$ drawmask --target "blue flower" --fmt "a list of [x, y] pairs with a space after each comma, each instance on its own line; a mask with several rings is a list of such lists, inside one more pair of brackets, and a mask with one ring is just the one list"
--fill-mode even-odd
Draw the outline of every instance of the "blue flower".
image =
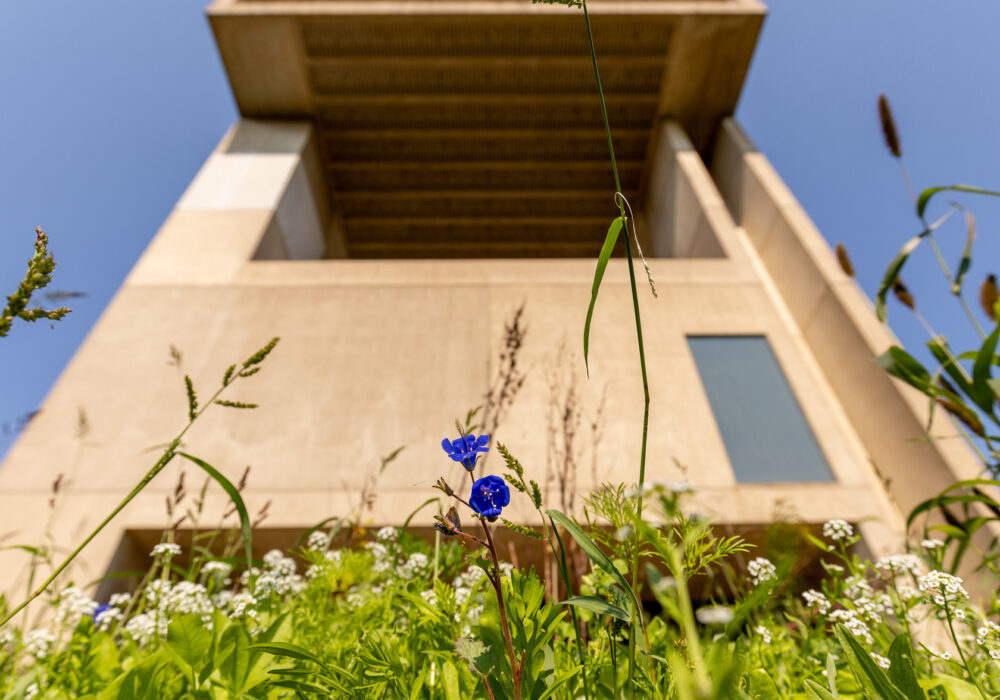
[[478, 457], [478, 453], [484, 453], [488, 451], [489, 435], [484, 434], [478, 437], [471, 434], [450, 442], [446, 437], [441, 443], [444, 450], [454, 461], [461, 462], [466, 469], [471, 472], [475, 467]]
[[493, 475], [489, 475], [476, 480], [472, 487], [469, 503], [474, 510], [485, 517], [491, 522], [496, 520], [504, 506], [508, 505], [510, 498], [510, 493], [508, 487], [502, 478]]

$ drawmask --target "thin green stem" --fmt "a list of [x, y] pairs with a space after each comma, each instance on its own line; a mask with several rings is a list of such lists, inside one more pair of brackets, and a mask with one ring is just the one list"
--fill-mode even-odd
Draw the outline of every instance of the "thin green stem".
[[[639, 494], [636, 515], [636, 533], [642, 516], [646, 450], [647, 445], [649, 408], [650, 401], [640, 314], [629, 231], [626, 225], [625, 237], [626, 253], [635, 321], [644, 396], [644, 407], [638, 488]], [[606, 104], [599, 72], [594, 41], [586, 1], [583, 0], [582, 5], [596, 83], [600, 102], [615, 185], [616, 193], [621, 194], [621, 183], [617, 167]], [[634, 677], [636, 650], [636, 634], [630, 634], [629, 651], [630, 696], [634, 697], [635, 686]], [[637, 540], [633, 556], [631, 584], [635, 597], [639, 600], [638, 579], [640, 545]], [[622, 219], [626, 219], [623, 197], [616, 197]], [[645, 635], [645, 625], [641, 609], [634, 611], [639, 617], [641, 629]]]
[[[987, 693], [971, 668], [969, 668], [968, 661], [961, 645], [958, 640], [954, 629], [952, 612], [946, 603], [945, 610], [949, 632], [958, 654], [961, 660], [962, 665], [982, 697], [986, 700], [991, 700], [991, 695]], [[942, 587], [941, 595], [948, 595]]]

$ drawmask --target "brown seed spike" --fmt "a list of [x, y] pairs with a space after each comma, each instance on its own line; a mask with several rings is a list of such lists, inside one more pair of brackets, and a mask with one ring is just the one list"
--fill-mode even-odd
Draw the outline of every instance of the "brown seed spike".
[[836, 246], [836, 256], [841, 267], [845, 274], [852, 278], [855, 278], [855, 271], [846, 249], [842, 243], [838, 242]]
[[896, 127], [888, 101], [884, 94], [880, 94], [878, 101], [879, 118], [885, 142], [892, 155], [897, 158], [901, 158], [901, 151], [900, 144]]
[[893, 284], [892, 290], [898, 301], [909, 308], [913, 311], [916, 311], [915, 301], [908, 289], [901, 280], [897, 278], [897, 279]]
[[980, 302], [985, 314], [994, 322], [998, 321], [995, 308], [998, 298], [997, 280], [995, 274], [988, 274], [980, 288]]

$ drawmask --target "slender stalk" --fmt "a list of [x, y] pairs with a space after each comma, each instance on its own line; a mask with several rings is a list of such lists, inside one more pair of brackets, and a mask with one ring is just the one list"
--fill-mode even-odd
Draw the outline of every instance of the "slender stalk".
[[519, 664], [514, 650], [502, 592], [499, 562], [494, 541], [485, 519], [479, 519], [486, 536], [489, 550], [493, 564], [493, 573], [489, 575], [490, 580], [494, 587], [498, 602], [499, 613], [501, 620], [501, 625], [511, 665], [514, 689], [515, 700], [521, 700], [521, 678], [523, 670], [523, 661]]
[[[971, 679], [981, 696], [986, 700], [990, 700], [991, 696], [985, 691], [975, 673], [969, 668], [968, 661], [961, 645], [958, 640], [954, 629], [952, 612], [950, 608], [946, 603], [945, 610], [949, 632], [958, 654], [962, 662], [962, 666], [969, 675]], [[942, 594], [946, 594], [942, 588]]]
[[[625, 237], [626, 253], [636, 328], [644, 396], [644, 409], [639, 471], [638, 489], [639, 493], [634, 531], [638, 532], [638, 523], [642, 518], [644, 484], [650, 398], [642, 333], [641, 317], [639, 307], [629, 232], [626, 225]], [[621, 185], [614, 152], [613, 143], [603, 90], [598, 67], [596, 53], [586, 0], [582, 4], [595, 77], [599, 96], [613, 174], [617, 193], [621, 194]], [[638, 583], [639, 557], [640, 546], [637, 539], [633, 557], [631, 585], [637, 600], [639, 596]], [[636, 642], [634, 634], [630, 634], [629, 647], [630, 682], [632, 680], [636, 653]], [[624, 197], [617, 197], [621, 217], [625, 221]], [[645, 626], [641, 609], [634, 612], [639, 618], [644, 635]], [[635, 684], [633, 680], [630, 684], [630, 695], [634, 697]]]

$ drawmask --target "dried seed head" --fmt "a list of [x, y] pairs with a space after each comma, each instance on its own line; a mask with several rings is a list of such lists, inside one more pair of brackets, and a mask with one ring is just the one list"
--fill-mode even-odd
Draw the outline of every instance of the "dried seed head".
[[897, 278], [893, 284], [892, 289], [893, 292], [898, 301], [909, 308], [913, 311], [916, 311], [915, 300], [903, 282]]
[[838, 242], [836, 246], [836, 255], [839, 263], [844, 273], [853, 278], [855, 277], [855, 271], [846, 249], [842, 243]]
[[998, 321], [995, 307], [998, 297], [997, 281], [995, 275], [989, 273], [980, 288], [980, 302], [985, 314], [994, 322]]
[[901, 151], [900, 144], [896, 127], [888, 101], [884, 94], [880, 94], [878, 102], [879, 117], [884, 138], [887, 147], [893, 156], [897, 158], [901, 158]]

